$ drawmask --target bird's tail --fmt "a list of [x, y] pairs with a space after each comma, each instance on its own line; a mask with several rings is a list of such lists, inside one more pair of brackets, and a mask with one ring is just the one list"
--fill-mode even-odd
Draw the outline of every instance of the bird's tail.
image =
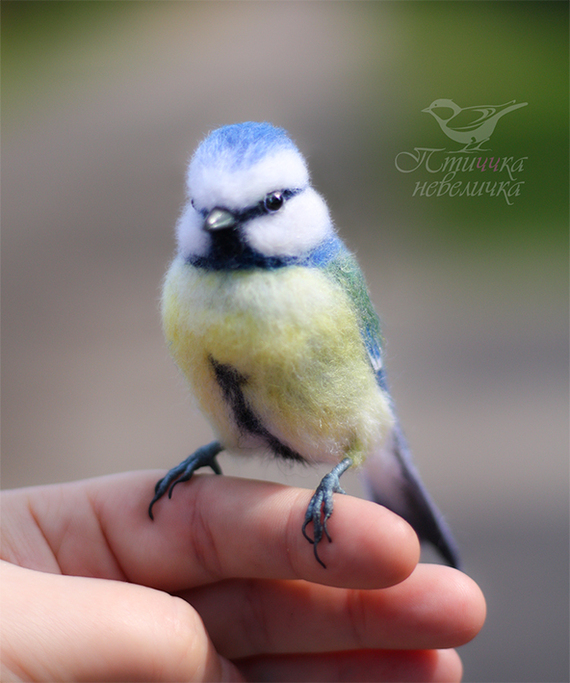
[[516, 103], [516, 100], [512, 100], [512, 101], [502, 106], [504, 107], [508, 107], [508, 111], [512, 111], [517, 109], [528, 105], [528, 102]]
[[378, 453], [371, 454], [363, 466], [363, 481], [369, 497], [373, 501], [386, 507], [405, 519], [414, 529], [421, 540], [431, 543], [438, 551], [446, 562], [453, 567], [459, 568], [460, 560], [455, 541], [445, 521], [423, 485], [417, 471], [412, 462], [407, 444], [399, 426], [396, 425], [389, 441]]

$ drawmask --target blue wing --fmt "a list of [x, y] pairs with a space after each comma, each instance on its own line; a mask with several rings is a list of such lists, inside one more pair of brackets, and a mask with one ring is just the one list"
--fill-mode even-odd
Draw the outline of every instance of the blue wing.
[[[447, 562], [454, 567], [459, 567], [460, 562], [455, 542], [445, 521], [425, 488], [413, 463], [411, 454], [401, 429], [396, 418], [396, 424], [382, 452], [370, 454], [364, 466], [365, 483], [370, 499], [390, 509], [408, 521], [421, 539], [433, 544]], [[329, 276], [339, 283], [353, 303], [358, 319], [361, 335], [379, 386], [391, 399], [383, 363], [383, 341], [379, 319], [371, 303], [364, 277], [354, 256], [343, 245], [324, 267]]]
[[357, 315], [360, 332], [373, 368], [380, 386], [389, 394], [385, 381], [382, 357], [382, 337], [379, 319], [372, 305], [364, 277], [356, 259], [346, 248], [342, 242], [337, 238], [337, 249], [334, 256], [324, 267], [325, 272], [342, 287], [351, 301], [354, 310]]

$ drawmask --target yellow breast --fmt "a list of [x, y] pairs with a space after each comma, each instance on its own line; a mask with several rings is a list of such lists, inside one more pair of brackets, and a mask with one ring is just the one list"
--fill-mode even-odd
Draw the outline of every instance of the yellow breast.
[[316, 268], [288, 267], [270, 271], [255, 269], [230, 273], [205, 271], [185, 264], [182, 259], [176, 258], [167, 274], [163, 295], [163, 325], [170, 350], [224, 446], [229, 447], [247, 446], [247, 435], [240, 432], [216, 382], [211, 361], [232, 366], [246, 379], [241, 388], [248, 405], [270, 433], [308, 460], [334, 461], [348, 454], [358, 465], [372, 445], [377, 445], [394, 422], [388, 399], [378, 387], [361, 338], [355, 314], [345, 293]]

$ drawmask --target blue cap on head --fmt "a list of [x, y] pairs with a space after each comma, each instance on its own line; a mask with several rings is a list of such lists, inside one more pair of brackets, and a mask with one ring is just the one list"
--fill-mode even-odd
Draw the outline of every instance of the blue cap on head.
[[298, 190], [307, 187], [309, 180], [308, 170], [304, 159], [286, 131], [268, 123], [244, 122], [225, 126], [213, 131], [198, 147], [190, 161], [187, 174], [188, 194], [199, 208], [221, 207], [233, 210], [242, 210], [260, 201], [267, 193], [277, 190]]
[[246, 122], [224, 126], [215, 130], [200, 144], [194, 155], [193, 161], [201, 165], [208, 166], [225, 157], [226, 168], [233, 171], [253, 165], [266, 156], [279, 150], [288, 149], [299, 151], [285, 130], [264, 122]]

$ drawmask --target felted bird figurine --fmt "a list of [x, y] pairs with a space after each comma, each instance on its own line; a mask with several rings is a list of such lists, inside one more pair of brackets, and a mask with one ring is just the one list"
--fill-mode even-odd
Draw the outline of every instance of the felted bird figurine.
[[[285, 131], [267, 123], [248, 122], [225, 126], [210, 133], [195, 151], [187, 171], [188, 200], [177, 223], [177, 253], [166, 275], [162, 299], [163, 324], [169, 350], [184, 375], [215, 432], [216, 440], [196, 451], [158, 482], [148, 512], [167, 491], [170, 497], [176, 484], [189, 480], [197, 469], [206, 466], [221, 474], [216, 455], [226, 448], [247, 455], [260, 449], [280, 458], [304, 462], [328, 462], [335, 467], [322, 480], [308, 506], [302, 532], [313, 546], [316, 559], [324, 566], [317, 549], [324, 536], [331, 540], [326, 525], [333, 511], [333, 493], [342, 492], [338, 478], [350, 467], [364, 467], [371, 499], [398, 513], [413, 526], [420, 538], [433, 544], [450, 565], [459, 566], [455, 544], [445, 524], [420, 481], [398, 423], [384, 373], [380, 327], [359, 266], [336, 233], [324, 200], [312, 187], [304, 158]], [[312, 523], [312, 539], [306, 530]]]
[[462, 143], [466, 146], [459, 151], [483, 151], [480, 146], [489, 140], [499, 119], [506, 114], [527, 105], [526, 102], [515, 104], [516, 100], [500, 105], [485, 105], [461, 108], [450, 99], [438, 99], [421, 112], [430, 113], [437, 121], [441, 129], [448, 137], [456, 142]]

